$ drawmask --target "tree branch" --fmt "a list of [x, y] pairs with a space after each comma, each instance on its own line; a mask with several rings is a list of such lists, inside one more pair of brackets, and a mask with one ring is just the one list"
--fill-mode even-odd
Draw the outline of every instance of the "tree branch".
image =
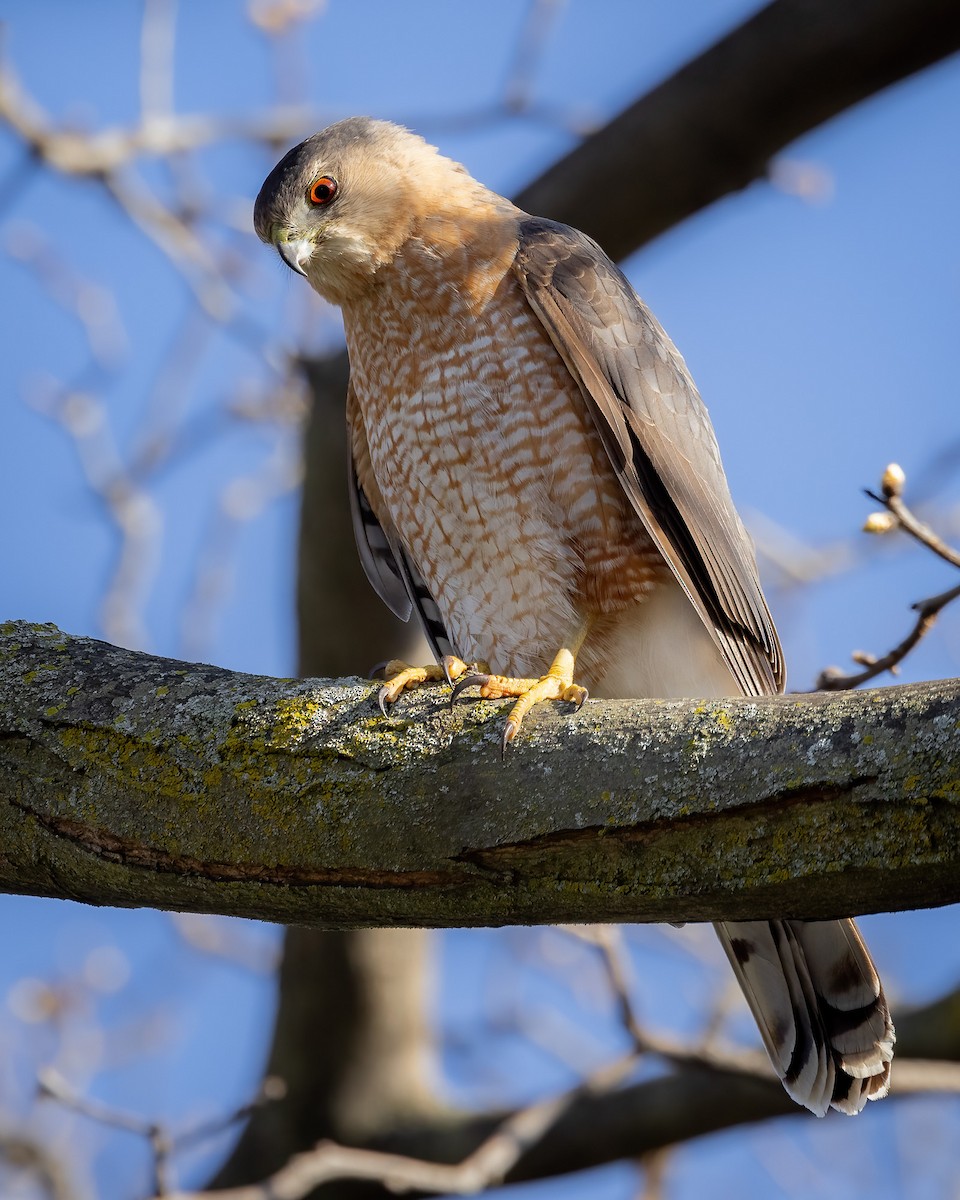
[[833, 916], [943, 904], [960, 899], [960, 683], [953, 680], [832, 697], [809, 695], [756, 700], [595, 702], [575, 716], [545, 705], [503, 764], [498, 752], [503, 706], [470, 700], [451, 707], [440, 689], [404, 697], [387, 719], [377, 715], [371, 686], [360, 681], [275, 680], [160, 659], [61, 634], [55, 627], [7, 623], [0, 636], [0, 889], [104, 903], [230, 913], [333, 927], [623, 920], [644, 921]]
[[522, 209], [579, 227], [597, 239], [612, 258], [619, 260], [691, 214], [765, 176], [771, 158], [795, 139], [882, 89], [960, 49], [960, 6], [945, 0], [776, 0], [634, 103], [514, 198]]

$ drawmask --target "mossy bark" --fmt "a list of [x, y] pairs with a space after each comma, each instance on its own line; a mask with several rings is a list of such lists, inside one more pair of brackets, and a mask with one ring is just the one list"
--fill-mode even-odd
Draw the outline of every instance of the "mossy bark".
[[406, 696], [386, 719], [376, 709], [372, 685], [359, 680], [273, 680], [135, 654], [39, 625], [0, 625], [0, 888], [102, 903], [223, 912], [335, 928], [402, 925], [452, 926], [565, 921], [673, 921], [780, 916], [821, 917], [942, 904], [960, 899], [960, 682], [948, 681], [831, 696], [803, 695], [758, 700], [603, 702], [571, 715], [559, 705], [537, 709], [503, 762], [498, 751], [504, 706], [471, 700], [449, 706], [444, 688]]

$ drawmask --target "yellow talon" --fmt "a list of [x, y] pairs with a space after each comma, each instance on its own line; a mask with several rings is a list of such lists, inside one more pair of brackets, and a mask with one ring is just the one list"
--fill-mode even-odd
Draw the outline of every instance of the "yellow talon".
[[378, 702], [383, 713], [387, 716], [387, 706], [395, 702], [403, 692], [417, 687], [426, 682], [446, 682], [452, 684], [462, 676], [473, 669], [456, 656], [444, 656], [440, 663], [423, 666], [412, 666], [401, 660], [390, 660], [383, 669], [383, 674], [387, 681], [378, 693]]
[[472, 674], [463, 676], [453, 689], [452, 701], [467, 687], [478, 686], [481, 698], [494, 699], [508, 697], [518, 697], [508, 716], [502, 743], [503, 751], [514, 740], [526, 715], [534, 705], [546, 700], [565, 700], [581, 707], [588, 697], [587, 689], [573, 682], [574, 656], [570, 649], [562, 648], [556, 656], [547, 674], [537, 679], [524, 679], [485, 674]]

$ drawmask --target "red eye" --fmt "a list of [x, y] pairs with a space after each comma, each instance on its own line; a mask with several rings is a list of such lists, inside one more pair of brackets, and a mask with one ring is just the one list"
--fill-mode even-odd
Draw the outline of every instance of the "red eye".
[[336, 180], [329, 176], [320, 176], [311, 186], [308, 192], [309, 201], [316, 205], [325, 205], [331, 202], [337, 194], [338, 184]]

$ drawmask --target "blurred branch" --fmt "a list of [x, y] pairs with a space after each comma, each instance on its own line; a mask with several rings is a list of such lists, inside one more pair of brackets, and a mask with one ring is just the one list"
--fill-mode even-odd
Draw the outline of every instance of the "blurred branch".
[[[777, 1085], [771, 1069], [769, 1081], [758, 1085], [735, 1071], [713, 1075], [707, 1068], [705, 1075], [713, 1125], [697, 1128], [705, 1115], [691, 1104], [690, 1121], [680, 1118], [680, 1104], [674, 1096], [668, 1111], [653, 1105], [665, 1098], [665, 1084], [677, 1084], [678, 1076], [624, 1090], [604, 1090], [590, 1084], [513, 1113], [465, 1159], [452, 1165], [390, 1153], [323, 1142], [294, 1158], [263, 1182], [212, 1192], [176, 1192], [170, 1200], [301, 1200], [325, 1182], [348, 1179], [378, 1181], [391, 1193], [477, 1194], [523, 1179], [548, 1178], [622, 1158], [657, 1153], [670, 1144], [722, 1128], [798, 1111], [784, 1092], [782, 1101], [763, 1110], [755, 1101]], [[901, 1064], [893, 1094], [960, 1093], [960, 1063], [908, 1061]], [[624, 1108], [634, 1132], [633, 1146], [611, 1136], [612, 1128], [605, 1118], [611, 1102]], [[589, 1138], [590, 1150], [587, 1161], [571, 1161], [570, 1141], [563, 1150], [560, 1141], [576, 1120], [579, 1125], [575, 1145], [582, 1152]], [[729, 1105], [718, 1099], [717, 1083], [729, 1088]], [[665, 1119], [676, 1124], [672, 1135], [664, 1136]], [[693, 1078], [685, 1081], [688, 1094], [698, 1085]], [[622, 1119], [615, 1128], [618, 1135], [624, 1129]]]
[[152, 1151], [154, 1168], [153, 1185], [157, 1196], [168, 1196], [170, 1191], [169, 1159], [172, 1148], [171, 1140], [163, 1125], [110, 1107], [80, 1094], [55, 1070], [48, 1069], [41, 1072], [38, 1082], [41, 1096], [56, 1100], [76, 1112], [101, 1124], [141, 1136], [149, 1142]]
[[893, 83], [960, 49], [960, 6], [946, 0], [776, 0], [636, 102], [520, 192], [514, 201], [527, 211], [576, 226], [596, 238], [616, 261], [717, 199], [765, 177], [774, 154], [805, 133]]
[[251, 1101], [225, 1116], [200, 1123], [176, 1135], [164, 1124], [96, 1101], [74, 1088], [62, 1074], [53, 1068], [46, 1068], [40, 1072], [38, 1079], [39, 1094], [43, 1097], [52, 1100], [96, 1123], [139, 1136], [149, 1144], [153, 1163], [153, 1185], [155, 1197], [167, 1197], [173, 1194], [172, 1159], [177, 1151], [213, 1138], [245, 1119], [265, 1105], [282, 1097], [285, 1090], [281, 1081], [269, 1076], [264, 1079], [257, 1094]]
[[10, 622], [0, 627], [0, 887], [11, 890], [111, 903], [237, 914], [339, 927], [407, 924], [440, 926], [611, 920], [669, 921], [833, 916], [943, 904], [960, 898], [960, 812], [952, 801], [959, 762], [960, 683], [947, 681], [861, 693], [705, 701], [593, 702], [575, 717], [545, 705], [514, 754], [498, 759], [502, 705], [471, 701], [451, 707], [436, 689], [405, 698], [388, 718], [377, 717], [372, 688], [358, 681], [278, 681], [136, 654], [44, 627]]
[[[412, 1126], [392, 1137], [392, 1149], [342, 1146], [326, 1141], [291, 1158], [262, 1182], [222, 1190], [172, 1193], [160, 1187], [156, 1194], [178, 1200], [199, 1200], [203, 1197], [242, 1200], [302, 1200], [324, 1181], [351, 1179], [379, 1181], [391, 1192], [464, 1194], [493, 1189], [506, 1182], [551, 1177], [628, 1157], [654, 1154], [671, 1145], [722, 1129], [790, 1114], [812, 1120], [785, 1095], [764, 1055], [730, 1050], [723, 1059], [692, 1049], [673, 1060], [676, 1069], [665, 1077], [623, 1086], [636, 1057], [630, 1055], [601, 1068], [577, 1087], [508, 1114], [434, 1114], [429, 1125]], [[960, 1089], [960, 991], [898, 1018], [898, 1056], [892, 1096], [899, 1097], [921, 1093], [956, 1094]], [[43, 1091], [89, 1118], [153, 1138], [160, 1126], [143, 1118], [108, 1108], [81, 1096], [60, 1077], [47, 1072], [43, 1080]], [[232, 1113], [177, 1135], [162, 1134], [164, 1156], [208, 1138], [283, 1094], [281, 1081], [268, 1078], [255, 1100]], [[475, 1147], [451, 1165], [441, 1155], [471, 1142]], [[934, 1048], [942, 1055], [938, 1060], [922, 1058]]]
[[57, 1158], [43, 1139], [23, 1133], [0, 1128], [0, 1164], [7, 1173], [30, 1177], [42, 1191], [23, 1191], [24, 1195], [41, 1195], [53, 1200], [80, 1200], [80, 1192], [74, 1187], [72, 1170]]
[[392, 1192], [473, 1194], [499, 1185], [527, 1150], [538, 1142], [566, 1108], [587, 1089], [579, 1088], [572, 1092], [545, 1100], [511, 1114], [467, 1158], [453, 1165], [371, 1150], [343, 1146], [327, 1141], [294, 1156], [268, 1179], [260, 1183], [203, 1193], [177, 1193], [171, 1200], [200, 1200], [204, 1196], [219, 1197], [224, 1200], [301, 1200], [325, 1182], [349, 1179], [381, 1182]]

